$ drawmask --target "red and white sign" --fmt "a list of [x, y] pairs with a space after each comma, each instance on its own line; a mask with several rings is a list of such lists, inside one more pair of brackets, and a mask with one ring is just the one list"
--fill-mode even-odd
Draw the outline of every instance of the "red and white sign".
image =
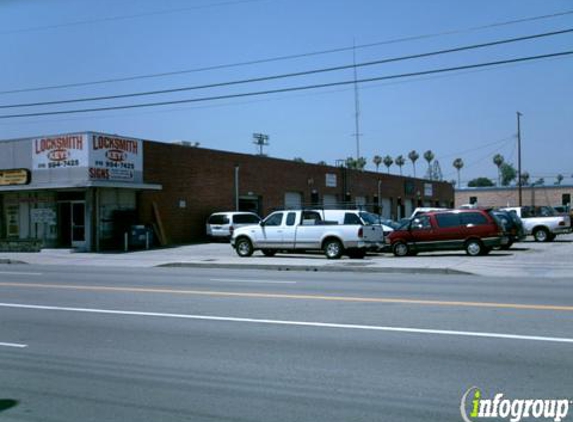
[[90, 134], [90, 141], [89, 168], [89, 179], [94, 180], [133, 181], [135, 176], [135, 172], [143, 172], [143, 149], [141, 140], [132, 139], [100, 134]]
[[88, 154], [87, 135], [73, 134], [54, 137], [41, 138], [33, 139], [33, 170], [46, 170], [63, 168], [86, 167], [88, 163]]

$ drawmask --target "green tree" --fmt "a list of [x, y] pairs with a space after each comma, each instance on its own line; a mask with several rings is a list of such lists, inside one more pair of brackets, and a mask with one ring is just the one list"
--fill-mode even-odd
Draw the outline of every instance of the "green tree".
[[457, 181], [457, 185], [460, 189], [461, 186], [460, 170], [464, 167], [464, 163], [462, 159], [460, 158], [456, 158], [453, 162], [452, 164], [453, 166], [457, 171], [457, 177], [458, 175]]
[[394, 162], [394, 161], [391, 156], [388, 155], [383, 158], [383, 162], [387, 169], [388, 175], [390, 172], [390, 168]]
[[304, 159], [303, 159], [300, 157], [296, 157], [292, 159], [294, 160], [292, 161], [299, 163], [305, 163]]
[[413, 167], [413, 172], [415, 178], [416, 176], [416, 162], [419, 158], [419, 154], [414, 150], [413, 150], [408, 154], [408, 158], [411, 160]]
[[400, 155], [395, 158], [394, 163], [399, 167], [400, 175], [402, 175], [402, 166], [405, 165], [406, 161], [404, 157], [401, 155]]
[[431, 163], [432, 161], [435, 157], [434, 153], [430, 150], [427, 150], [423, 155], [424, 159], [428, 162], [428, 172], [427, 174], [429, 179], [432, 180], [432, 176]]
[[521, 185], [523, 186], [527, 186], [529, 185], [530, 175], [527, 171], [521, 173]]
[[505, 163], [502, 163], [500, 167], [501, 177], [501, 186], [509, 186], [512, 181], [516, 180], [517, 176], [517, 172], [515, 168], [514, 168], [512, 164], [504, 162]]
[[322, 160], [318, 162], [317, 165], [325, 166], [329, 165], [324, 161]]
[[498, 186], [501, 186], [501, 179], [502, 181], [501, 172], [501, 167], [504, 163], [505, 161], [504, 157], [500, 154], [496, 154], [493, 158], [493, 162], [496, 166], [498, 170]]
[[376, 172], [379, 172], [379, 166], [381, 165], [382, 161], [382, 157], [378, 155], [375, 155], [373, 158], [373, 162], [376, 167]]
[[346, 167], [350, 169], [359, 170], [363, 170], [366, 165], [367, 161], [364, 157], [360, 157], [356, 159], [352, 157], [348, 157], [346, 160]]
[[489, 178], [485, 177], [479, 177], [474, 179], [473, 179], [468, 182], [468, 187], [491, 187], [495, 186], [494, 184]]
[[561, 185], [562, 181], [564, 180], [564, 176], [562, 174], [558, 174], [556, 177], [555, 185]]

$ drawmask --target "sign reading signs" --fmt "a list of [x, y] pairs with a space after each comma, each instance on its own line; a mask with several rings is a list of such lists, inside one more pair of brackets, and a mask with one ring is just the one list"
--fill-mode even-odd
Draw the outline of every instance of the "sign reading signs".
[[89, 179], [94, 180], [133, 181], [135, 176], [136, 171], [142, 172], [143, 162], [142, 140], [137, 140], [97, 134], [92, 134], [90, 141], [90, 150]]
[[432, 197], [433, 195], [433, 184], [431, 183], [425, 183], [424, 186], [424, 196], [428, 197]]
[[64, 135], [62, 136], [33, 139], [33, 170], [44, 170], [64, 168], [70, 168], [87, 167], [87, 162], [88, 152], [86, 135]]
[[335, 174], [327, 173], [326, 176], [326, 187], [337, 187], [337, 175]]
[[30, 183], [30, 171], [26, 169], [10, 169], [6, 170], [0, 170], [0, 186], [19, 185], [25, 185]]

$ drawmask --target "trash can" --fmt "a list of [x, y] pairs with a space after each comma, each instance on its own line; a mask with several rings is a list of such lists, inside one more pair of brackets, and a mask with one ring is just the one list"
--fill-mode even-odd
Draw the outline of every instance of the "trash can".
[[128, 243], [130, 248], [150, 248], [153, 242], [152, 236], [153, 232], [150, 228], [144, 225], [132, 225], [129, 230]]

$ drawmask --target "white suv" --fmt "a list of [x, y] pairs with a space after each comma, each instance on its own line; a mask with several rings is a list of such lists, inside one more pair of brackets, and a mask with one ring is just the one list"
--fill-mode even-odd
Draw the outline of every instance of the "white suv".
[[254, 213], [248, 212], [219, 212], [217, 213], [213, 213], [208, 219], [206, 225], [206, 232], [208, 237], [213, 240], [220, 239], [230, 239], [235, 228], [250, 225], [257, 225], [261, 220], [259, 216]]

